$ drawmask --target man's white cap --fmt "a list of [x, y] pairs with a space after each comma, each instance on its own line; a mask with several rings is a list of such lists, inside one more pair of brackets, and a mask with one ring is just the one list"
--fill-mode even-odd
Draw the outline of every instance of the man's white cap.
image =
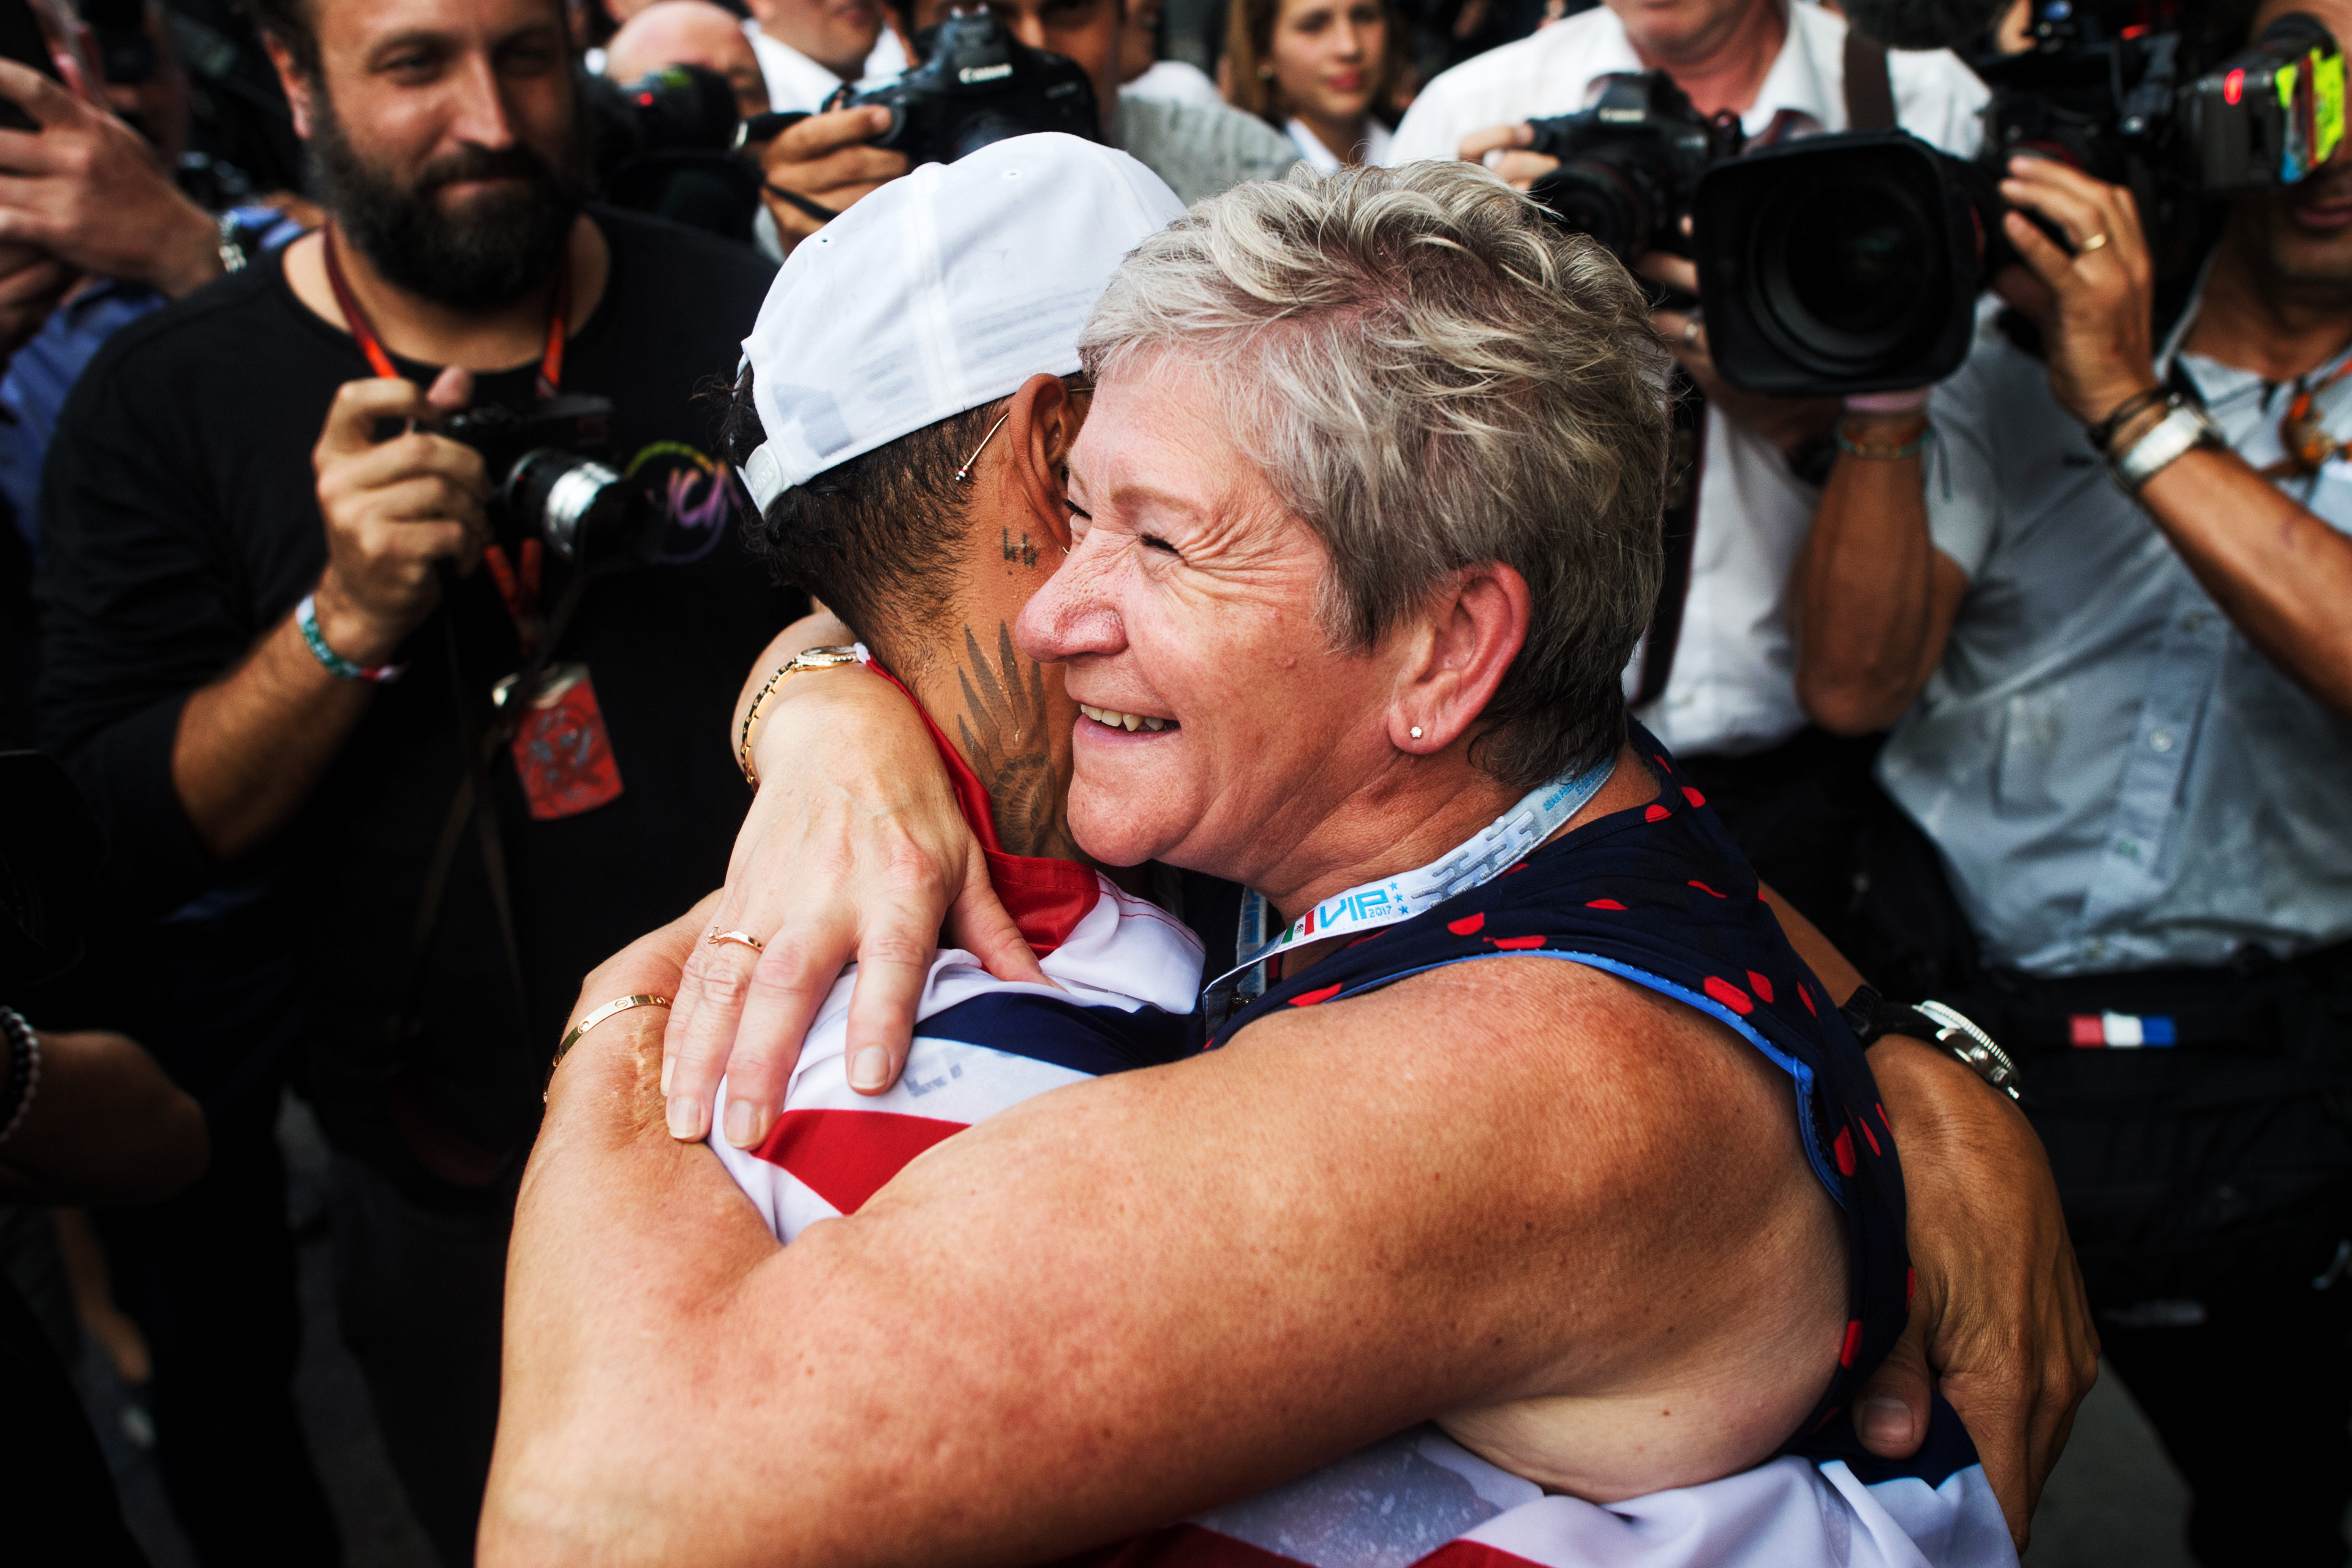
[[1087, 318], [1119, 264], [1138, 244], [1181, 216], [1184, 206], [1160, 179], [1129, 154], [1066, 134], [1040, 132], [997, 142], [949, 164], [928, 163], [875, 191], [797, 247], [775, 278], [745, 349], [765, 442], [744, 465], [742, 478], [762, 513], [783, 490], [916, 430], [1013, 394], [1032, 375], [1078, 371], [1077, 340]]

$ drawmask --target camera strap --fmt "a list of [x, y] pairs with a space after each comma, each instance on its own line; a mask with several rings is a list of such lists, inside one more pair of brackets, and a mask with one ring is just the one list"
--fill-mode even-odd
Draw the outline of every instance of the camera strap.
[[1678, 363], [1671, 369], [1670, 444], [1664, 500], [1662, 515], [1663, 566], [1659, 592], [1643, 646], [1636, 691], [1629, 706], [1639, 709], [1661, 697], [1668, 685], [1681, 631], [1690, 578], [1706, 442], [1707, 403], [1700, 386]]
[[[532, 710], [530, 697], [538, 688], [548, 659], [584, 594], [586, 574], [575, 575], [553, 613], [543, 622], [536, 615], [542, 560], [539, 540], [525, 540], [517, 563], [494, 541], [483, 554], [504, 606], [516, 626], [523, 663], [512, 694], [486, 730], [477, 733], [450, 603], [455, 575], [442, 565], [444, 640], [465, 772], [449, 805], [425, 878], [411, 938], [408, 975], [392, 1026], [396, 1042], [420, 1034], [428, 956], [457, 849], [469, 821], [476, 828], [487, 884], [508, 963], [520, 1026], [528, 1036], [530, 1016], [499, 816], [489, 785], [496, 757]], [[330, 287], [349, 329], [377, 377], [403, 379], [366, 311], [351, 289], [339, 258], [335, 223], [331, 221], [322, 232], [323, 258]], [[551, 300], [550, 319], [535, 393], [543, 401], [560, 391], [572, 300], [569, 262], [560, 268]]]

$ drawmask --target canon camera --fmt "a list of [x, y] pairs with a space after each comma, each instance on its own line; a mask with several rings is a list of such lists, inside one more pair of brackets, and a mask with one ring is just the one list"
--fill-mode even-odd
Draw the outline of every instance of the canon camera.
[[891, 110], [891, 124], [872, 144], [904, 153], [910, 165], [953, 162], [984, 146], [1022, 134], [1058, 132], [1100, 142], [1099, 112], [1092, 85], [1082, 67], [1064, 57], [1026, 47], [987, 11], [954, 11], [940, 23], [916, 35], [915, 46], [922, 63], [888, 84], [828, 105], [832, 108], [877, 105]]
[[609, 465], [613, 404], [604, 397], [565, 394], [520, 408], [489, 405], [452, 416], [440, 433], [481, 453], [491, 482], [493, 531], [507, 542], [537, 536], [562, 561], [584, 570], [613, 570], [654, 560], [660, 545], [661, 500], [647, 484], [624, 476]]
[[734, 90], [724, 75], [699, 66], [674, 65], [653, 71], [625, 86], [593, 75], [586, 79], [591, 159], [600, 193], [609, 202], [749, 243], [752, 239], [761, 180], [755, 164], [736, 153], [740, 115]]
[[2055, 159], [2103, 181], [2129, 186], [2158, 235], [2185, 227], [2211, 201], [2277, 191], [2298, 183], [2330, 158], [2343, 134], [2346, 65], [2336, 41], [2315, 17], [2296, 12], [2275, 20], [2249, 48], [2199, 68], [2187, 55], [2181, 33], [2152, 31], [2121, 9], [2101, 14], [2063, 0], [2037, 0], [2030, 48], [1970, 59], [1991, 89], [1982, 157], [1963, 162], [1897, 131], [1813, 137], [1708, 168], [1694, 200], [1694, 243], [1714, 364], [1733, 386], [1772, 395], [1845, 394], [1926, 384], [1950, 374], [1967, 354], [1978, 292], [2017, 256], [2003, 237], [1999, 182], [2010, 156], [2026, 153]]

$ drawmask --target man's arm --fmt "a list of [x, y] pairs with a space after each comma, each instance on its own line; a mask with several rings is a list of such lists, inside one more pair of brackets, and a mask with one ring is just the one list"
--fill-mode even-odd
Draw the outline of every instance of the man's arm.
[[[1043, 1560], [1246, 1494], [1436, 1412], [1546, 1393], [1596, 1394], [1633, 1385], [1754, 1325], [1756, 1301], [1784, 1289], [1789, 1204], [1816, 1201], [1775, 1090], [1740, 1044], [1674, 1005], [1575, 965], [1492, 963], [1454, 966], [1339, 1005], [1265, 1021], [1215, 1054], [1056, 1090], [937, 1146], [856, 1213], [778, 1249], [706, 1150], [669, 1141], [656, 1111], [655, 1020], [625, 1013], [592, 1034], [559, 1073], [520, 1199], [509, 1269], [504, 1410], [481, 1542], [486, 1563]], [[1428, 1016], [1475, 1021], [1432, 1047]], [[648, 980], [614, 971], [591, 989], [618, 994]]]
[[[1842, 453], [1832, 468], [1794, 574], [1793, 610], [1798, 637], [1796, 683], [1801, 702], [1817, 723], [1838, 734], [1866, 734], [1889, 727], [1910, 707], [1940, 661], [1968, 586], [1967, 574], [1931, 542], [1923, 483], [1922, 456], [1865, 458]], [[1923, 414], [1847, 416], [1857, 444], [1898, 449], [1921, 438], [1928, 425]]]
[[43, 75], [14, 61], [0, 59], [0, 95], [22, 106], [41, 127], [37, 132], [0, 128], [0, 242], [35, 247], [83, 274], [145, 283], [175, 300], [223, 275], [215, 221], [178, 190], [149, 145], [134, 130], [103, 108], [87, 103]]
[[[2140, 502], [2221, 610], [2274, 666], [2336, 714], [2352, 717], [2352, 540], [2292, 500], [2232, 451], [2194, 450], [2160, 470], [2140, 491]], [[2007, 199], [2032, 206], [2059, 223], [2077, 247], [2092, 234], [2106, 234], [2109, 244], [2071, 257], [2020, 215], [2011, 214], [2004, 230], [2050, 295], [2044, 335], [2051, 344], [2052, 387], [2068, 412], [2087, 424], [2105, 418], [2131, 396], [2158, 384], [2152, 363], [2152, 270], [2134, 198], [2125, 187], [2105, 184], [2047, 159], [2020, 158], [2001, 188]], [[2150, 409], [2114, 435], [2111, 450], [2126, 452], [2162, 416]]]
[[[347, 384], [337, 393], [314, 457], [330, 560], [314, 598], [319, 629], [330, 650], [362, 668], [383, 665], [438, 600], [440, 563], [470, 566], [485, 541], [487, 489], [479, 454], [445, 438], [415, 431], [379, 444], [372, 437], [379, 420], [431, 418], [467, 401], [471, 386], [463, 372], [446, 372], [429, 395], [404, 380], [375, 379]], [[173, 788], [198, 838], [217, 861], [232, 861], [268, 840], [306, 802], [369, 704], [372, 684], [338, 677], [323, 666], [290, 615], [269, 631], [232, 671], [191, 695], [183, 710], [171, 756]]]
[[121, 1035], [103, 1032], [56, 1033], [39, 1033], [40, 1075], [22, 1120], [0, 1147], [0, 1198], [47, 1203], [157, 1203], [184, 1189], [203, 1173], [210, 1154], [205, 1114], [194, 1100], [174, 1086], [143, 1048]]

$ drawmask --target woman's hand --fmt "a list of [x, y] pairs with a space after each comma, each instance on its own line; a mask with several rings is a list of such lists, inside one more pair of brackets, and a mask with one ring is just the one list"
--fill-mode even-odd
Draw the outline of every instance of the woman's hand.
[[2098, 1343], [2046, 1156], [2030, 1124], [2012, 1103], [1938, 1049], [1898, 1036], [1873, 1046], [1868, 1058], [1903, 1159], [1909, 1244], [1917, 1277], [1909, 1328], [1854, 1405], [1853, 1418], [1864, 1447], [1885, 1458], [1906, 1458], [1925, 1440], [1930, 1389], [1938, 1387], [1966, 1424], [2021, 1551], [2042, 1484], [2063, 1451], [2077, 1407], [2096, 1378]]
[[2004, 215], [2004, 232], [2041, 286], [2039, 290], [2003, 284], [1998, 290], [2034, 319], [2043, 336], [2053, 392], [2061, 405], [2087, 426], [2105, 420], [2124, 401], [2156, 384], [2152, 321], [2153, 268], [2134, 198], [2126, 187], [2106, 184], [2048, 158], [2012, 157], [2000, 194], [2012, 206], [2038, 212], [2063, 231], [2074, 253], [2064, 250], [2019, 210]]
[[[683, 1141], [705, 1137], [721, 1074], [730, 1081], [721, 1131], [739, 1148], [757, 1145], [773, 1124], [806, 1032], [846, 963], [858, 963], [845, 1042], [853, 1087], [879, 1094], [898, 1079], [910, 1044], [915, 1011], [942, 931], [1001, 979], [1045, 983], [1035, 957], [992, 892], [984, 854], [963, 819], [923, 718], [904, 696], [860, 668], [845, 666], [792, 676], [769, 694], [753, 737], [755, 770], [762, 782], [733, 849], [727, 881], [685, 963], [665, 1042], [663, 1085], [669, 1131]], [[736, 723], [772, 671], [804, 647], [850, 640], [839, 622], [822, 616], [795, 624], [773, 643], [748, 682]], [[722, 931], [756, 936], [764, 950], [706, 940]]]

